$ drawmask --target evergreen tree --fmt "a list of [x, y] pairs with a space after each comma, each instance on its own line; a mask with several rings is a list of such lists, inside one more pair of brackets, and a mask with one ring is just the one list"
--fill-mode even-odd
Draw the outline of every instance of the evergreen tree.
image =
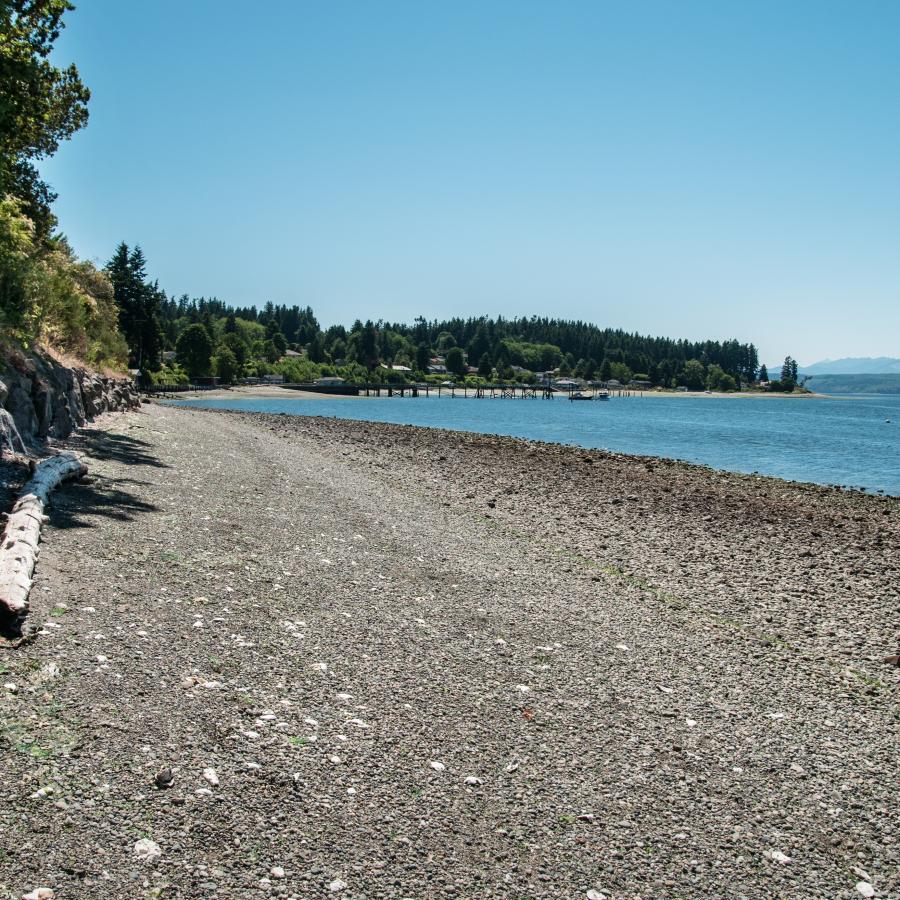
[[161, 294], [157, 285], [146, 284], [146, 260], [139, 245], [130, 251], [126, 243], [121, 241], [106, 269], [114, 288], [114, 298], [119, 311], [119, 325], [129, 347], [129, 365], [145, 372], [159, 369], [163, 337], [159, 317]]
[[106, 265], [105, 270], [113, 286], [115, 299], [119, 312], [120, 329], [127, 335], [130, 328], [130, 322], [133, 315], [134, 299], [134, 293], [129, 262], [129, 246], [123, 241], [117, 246], [113, 256]]
[[451, 347], [448, 351], [446, 357], [446, 367], [448, 371], [458, 376], [462, 376], [466, 371], [466, 365], [463, 352], [459, 347]]
[[359, 361], [369, 369], [373, 369], [378, 363], [378, 354], [377, 350], [378, 342], [378, 335], [375, 327], [371, 320], [368, 320], [363, 327], [359, 335], [358, 347]]
[[469, 358], [475, 360], [479, 360], [479, 366], [481, 361], [485, 354], [489, 354], [491, 350], [490, 339], [485, 328], [482, 324], [476, 331], [473, 338], [467, 345], [467, 350]]
[[765, 364], [762, 364], [759, 369], [758, 380], [761, 382], [768, 382], [769, 378], [767, 368]]
[[319, 364], [325, 361], [325, 351], [320, 337], [317, 333], [310, 342], [307, 349], [308, 357], [311, 362]]
[[417, 344], [427, 344], [428, 338], [428, 327], [426, 321], [423, 317], [419, 316], [414, 319], [414, 325], [412, 331], [412, 337]]
[[279, 331], [274, 334], [271, 339], [271, 342], [277, 352], [279, 358], [285, 355], [287, 348], [287, 341], [284, 335]]
[[[268, 327], [275, 319], [275, 309], [274, 304], [268, 300], [264, 306], [263, 311], [258, 314], [258, 321], [262, 324]], [[275, 330], [278, 330], [277, 321]]]
[[129, 255], [129, 265], [131, 275], [136, 284], [144, 285], [147, 277], [146, 264], [146, 259], [142, 250], [139, 245], [136, 245]]
[[[319, 324], [315, 316], [311, 307], [307, 306], [304, 310], [300, 310], [296, 307], [294, 308], [297, 312], [297, 321], [296, 334], [294, 340], [300, 344], [308, 344], [314, 337], [320, 333]], [[343, 333], [343, 327], [339, 330]]]
[[199, 322], [189, 326], [181, 334], [176, 343], [176, 349], [178, 360], [192, 377], [208, 375], [210, 368], [213, 346], [207, 330]]
[[206, 329], [212, 343], [215, 344], [215, 328], [212, 313], [208, 307], [201, 313], [200, 322]]
[[792, 380], [792, 360], [790, 356], [786, 356], [782, 366], [780, 379], [783, 384]]
[[415, 355], [415, 365], [417, 370], [421, 372], [427, 372], [431, 357], [430, 350], [426, 344], [422, 343], [417, 347]]
[[478, 375], [484, 378], [490, 378], [492, 373], [492, 364], [490, 356], [488, 353], [484, 353], [481, 357], [478, 366]]
[[780, 385], [780, 389], [786, 392], [792, 392], [796, 386], [797, 363], [792, 357], [787, 356], [784, 361], [781, 371]]

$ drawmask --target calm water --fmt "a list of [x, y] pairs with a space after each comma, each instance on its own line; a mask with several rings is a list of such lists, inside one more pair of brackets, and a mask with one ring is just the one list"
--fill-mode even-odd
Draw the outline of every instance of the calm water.
[[900, 496], [900, 395], [878, 395], [799, 400], [755, 398], [717, 399], [644, 395], [640, 398], [614, 398], [608, 402], [569, 402], [567, 398], [515, 400], [461, 398], [321, 399], [267, 398], [199, 399], [179, 402], [188, 405], [296, 415], [329, 416], [497, 434], [681, 459], [739, 472], [758, 472], [793, 480], [853, 486]]

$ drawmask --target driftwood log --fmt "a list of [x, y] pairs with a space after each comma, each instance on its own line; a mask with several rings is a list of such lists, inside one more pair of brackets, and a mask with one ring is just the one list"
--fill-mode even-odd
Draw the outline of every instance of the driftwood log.
[[24, 487], [10, 514], [0, 547], [0, 619], [20, 620], [27, 612], [33, 573], [37, 559], [41, 528], [46, 519], [44, 508], [52, 491], [65, 480], [85, 475], [88, 468], [72, 453], [63, 453], [42, 461]]

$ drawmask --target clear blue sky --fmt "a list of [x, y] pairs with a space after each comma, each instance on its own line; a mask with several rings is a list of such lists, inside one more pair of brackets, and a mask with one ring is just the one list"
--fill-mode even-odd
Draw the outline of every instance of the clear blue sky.
[[660, 335], [753, 339], [769, 363], [791, 352], [802, 364], [843, 355], [900, 355], [900, 4], [893, 0], [788, 2], [483, 2], [272, 2], [256, 5], [230, 0], [77, 0], [55, 58], [76, 63], [93, 92], [90, 125], [42, 168], [61, 196], [55, 210], [78, 252], [103, 263], [120, 240], [143, 245], [153, 273], [168, 292], [213, 296], [238, 304], [272, 302], [311, 304], [324, 324], [368, 317], [410, 321], [414, 316], [551, 314]]

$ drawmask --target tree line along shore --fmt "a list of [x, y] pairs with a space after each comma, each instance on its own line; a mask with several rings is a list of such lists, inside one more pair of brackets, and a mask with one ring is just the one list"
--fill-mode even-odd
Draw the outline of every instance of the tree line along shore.
[[[692, 341], [644, 336], [582, 322], [542, 318], [457, 318], [429, 321], [418, 317], [412, 325], [370, 320], [322, 328], [310, 307], [267, 304], [238, 308], [213, 298], [170, 297], [156, 288], [156, 296], [133, 313], [122, 313], [130, 346], [141, 348], [130, 360], [158, 384], [180, 384], [214, 378], [223, 383], [275, 377], [292, 383], [308, 383], [323, 377], [338, 377], [351, 384], [420, 382], [438, 384], [451, 380], [457, 385], [472, 387], [493, 383], [537, 384], [560, 378], [688, 390], [804, 392], [795, 361], [787, 356], [779, 378], [771, 380], [764, 364], [759, 366], [755, 345], [736, 341]], [[139, 248], [130, 250], [123, 243], [108, 267], [115, 285], [128, 284], [117, 295], [142, 295], [146, 263]]]
[[451, 378], [469, 386], [497, 381], [531, 383], [549, 375], [625, 383], [633, 380], [655, 386], [731, 392], [748, 389], [787, 391], [801, 389], [790, 357], [771, 380], [752, 343], [736, 340], [682, 340], [641, 335], [585, 322], [534, 316], [417, 319], [410, 325], [375, 318], [322, 328], [310, 307], [266, 302], [231, 304], [216, 299], [169, 295], [150, 274], [142, 249], [121, 243], [102, 268], [78, 257], [60, 230], [52, 205], [56, 195], [37, 170], [39, 164], [88, 123], [90, 93], [75, 65], [59, 68], [49, 58], [71, 5], [62, 0], [46, 3], [25, 5], [0, 17], [4, 72], [3, 101], [0, 110], [0, 352], [7, 363], [12, 352], [40, 348], [107, 373], [139, 372], [144, 383], [182, 383], [211, 376], [225, 383], [275, 374], [296, 383], [334, 375], [350, 382], [442, 381]]

